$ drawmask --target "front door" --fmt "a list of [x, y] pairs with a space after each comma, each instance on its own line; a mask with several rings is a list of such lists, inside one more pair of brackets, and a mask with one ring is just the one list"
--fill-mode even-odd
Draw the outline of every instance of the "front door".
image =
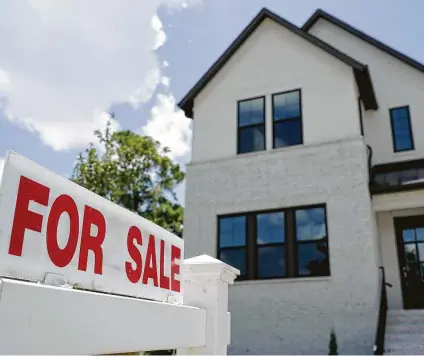
[[402, 285], [403, 301], [405, 309], [411, 309], [424, 308], [424, 215], [414, 216], [398, 218], [394, 219], [396, 234], [400, 273]]

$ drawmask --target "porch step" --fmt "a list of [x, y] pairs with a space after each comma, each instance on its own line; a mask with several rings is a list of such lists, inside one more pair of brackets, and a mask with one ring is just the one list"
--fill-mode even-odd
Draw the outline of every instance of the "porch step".
[[389, 310], [387, 316], [385, 340], [385, 354], [392, 355], [424, 355], [424, 310]]

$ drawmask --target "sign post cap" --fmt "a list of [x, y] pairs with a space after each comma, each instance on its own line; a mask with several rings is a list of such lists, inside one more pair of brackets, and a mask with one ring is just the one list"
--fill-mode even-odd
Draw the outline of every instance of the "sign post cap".
[[232, 284], [237, 276], [240, 275], [240, 271], [237, 269], [215, 258], [205, 254], [184, 260], [184, 273], [189, 274], [192, 276], [204, 277], [211, 278], [215, 277], [224, 281], [230, 284]]

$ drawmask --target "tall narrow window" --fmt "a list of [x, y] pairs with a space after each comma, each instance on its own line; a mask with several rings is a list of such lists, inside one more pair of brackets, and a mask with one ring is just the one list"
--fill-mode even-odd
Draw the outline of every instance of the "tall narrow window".
[[240, 270], [240, 278], [242, 278], [246, 275], [247, 269], [247, 260], [246, 237], [246, 216], [231, 216], [227, 217], [223, 217], [219, 218], [219, 253], [218, 258], [224, 262]]
[[301, 91], [297, 90], [272, 95], [273, 115], [273, 147], [276, 148], [303, 144], [302, 120], [301, 105]]
[[263, 97], [256, 98], [240, 101], [238, 103], [238, 154], [246, 153], [265, 150], [265, 98]]
[[256, 217], [257, 232], [256, 236], [257, 250], [257, 277], [261, 279], [264, 278], [286, 277], [286, 258], [285, 235], [285, 215], [282, 211], [278, 212], [259, 214]]
[[326, 218], [325, 207], [315, 207], [307, 209], [299, 209], [295, 211], [295, 220], [296, 240], [298, 255], [298, 276], [329, 276], [329, 263]]
[[414, 144], [411, 124], [410, 117], [409, 106], [404, 106], [390, 109], [391, 124], [393, 140], [393, 147], [395, 152], [398, 152], [412, 150], [414, 149]]

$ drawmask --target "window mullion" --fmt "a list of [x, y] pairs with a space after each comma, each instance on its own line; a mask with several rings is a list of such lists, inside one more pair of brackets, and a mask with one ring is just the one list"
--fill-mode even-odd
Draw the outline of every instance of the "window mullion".
[[285, 216], [286, 220], [285, 224], [286, 228], [286, 252], [287, 264], [286, 262], [287, 268], [287, 277], [294, 277], [298, 274], [296, 273], [297, 257], [296, 246], [295, 227], [294, 210], [290, 209], [285, 211]]
[[256, 234], [256, 214], [248, 214], [247, 216], [246, 227], [247, 231], [246, 235], [247, 239], [247, 259], [248, 263], [247, 270], [247, 274], [249, 279], [256, 279], [257, 275], [257, 257]]

